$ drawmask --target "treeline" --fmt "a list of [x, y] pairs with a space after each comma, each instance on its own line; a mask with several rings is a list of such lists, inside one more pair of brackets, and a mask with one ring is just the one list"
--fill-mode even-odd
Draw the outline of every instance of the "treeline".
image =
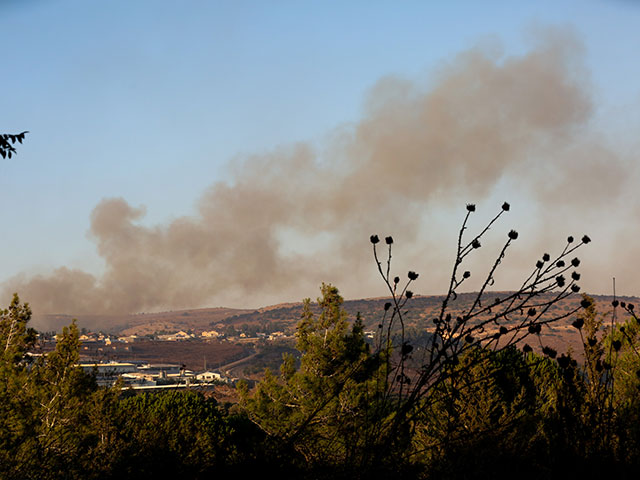
[[593, 301], [585, 295], [573, 324], [584, 345], [580, 363], [570, 354], [559, 355], [552, 349], [541, 346], [543, 354], [535, 354], [528, 345], [498, 348], [494, 345], [465, 342], [468, 348], [441, 365], [434, 382], [419, 389], [408, 387], [420, 380], [421, 371], [402, 370], [403, 360], [417, 353], [405, 342], [397, 352], [385, 348], [375, 354], [364, 341], [360, 320], [348, 324], [337, 289], [325, 285], [319, 302], [323, 309], [317, 318], [306, 309], [297, 331], [298, 347], [302, 355], [300, 367], [296, 369], [292, 357], [286, 357], [279, 375], [269, 373], [254, 391], [242, 390], [242, 411], [268, 435], [268, 441], [295, 451], [289, 458], [310, 477], [371, 478], [565, 478], [568, 471], [572, 478], [637, 478], [640, 464], [640, 327], [632, 305], [623, 305], [630, 317], [623, 323], [605, 325], [605, 317], [597, 313]]
[[26, 326], [31, 314], [30, 309], [15, 296], [9, 308], [3, 311], [0, 321], [0, 479], [52, 479], [135, 478], [207, 478], [215, 472], [244, 470], [255, 466], [266, 458], [261, 450], [265, 435], [243, 415], [218, 405], [215, 400], [193, 391], [137, 395], [121, 390], [121, 384], [110, 388], [98, 388], [94, 378], [78, 367], [79, 351], [78, 329], [74, 323], [64, 329], [54, 351], [44, 356], [33, 356], [29, 353], [36, 341], [36, 332]]
[[539, 355], [510, 347], [499, 351], [475, 345], [450, 365], [447, 379], [429, 388], [429, 393], [413, 406], [410, 397], [399, 404], [400, 388], [390, 391], [385, 383], [387, 360], [373, 354], [363, 336], [360, 321], [348, 322], [336, 287], [324, 286], [319, 316], [306, 307], [297, 330], [297, 347], [303, 356], [299, 367], [287, 355], [279, 374], [269, 373], [253, 392], [241, 386], [241, 405], [219, 405], [213, 398], [191, 391], [136, 395], [116, 387], [101, 390], [78, 366], [78, 333], [75, 323], [65, 328], [54, 352], [35, 359], [28, 354], [36, 334], [26, 326], [31, 312], [16, 297], [0, 321], [2, 356], [0, 371], [0, 479], [135, 478], [212, 478], [221, 474], [248, 475], [272, 473], [287, 478], [513, 478], [559, 478], [569, 468], [573, 476], [630, 478], [640, 468], [640, 359], [637, 352], [640, 330], [636, 316], [613, 328], [606, 328], [591, 302], [577, 316], [574, 325], [584, 338], [583, 363], [567, 355]]

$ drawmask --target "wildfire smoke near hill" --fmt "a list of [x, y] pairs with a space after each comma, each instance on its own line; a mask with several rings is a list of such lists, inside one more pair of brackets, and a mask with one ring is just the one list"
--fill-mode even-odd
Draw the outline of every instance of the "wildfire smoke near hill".
[[[390, 76], [377, 80], [365, 100], [360, 121], [336, 127], [321, 144], [302, 142], [234, 159], [227, 181], [215, 181], [201, 196], [195, 214], [154, 226], [141, 225], [146, 209], [119, 197], [103, 199], [92, 211], [89, 234], [106, 268], [98, 274], [62, 266], [48, 273], [18, 275], [3, 284], [4, 299], [16, 290], [39, 313], [124, 313], [214, 305], [256, 306], [314, 296], [321, 281], [337, 284], [348, 299], [385, 294], [376, 274], [367, 239], [373, 233], [395, 236], [397, 248], [393, 253], [399, 273], [413, 268], [423, 273], [416, 287], [423, 293], [442, 293], [449, 272], [456, 232], [466, 202], [478, 203], [478, 215], [492, 216], [505, 199], [513, 205], [510, 217], [493, 229], [498, 244], [512, 227], [522, 232], [516, 251], [501, 269], [496, 287], [504, 288], [524, 277], [546, 249], [561, 249], [567, 235], [589, 233], [600, 252], [583, 262], [583, 288], [607, 293], [613, 274], [627, 294], [637, 293], [640, 284], [627, 259], [635, 255], [629, 242], [621, 254], [620, 239], [638, 238], [638, 200], [630, 195], [638, 171], [623, 148], [614, 149], [593, 121], [597, 106], [583, 58], [579, 36], [551, 29], [538, 31], [536, 41], [520, 55], [505, 55], [497, 44], [482, 44], [461, 53], [421, 78]], [[470, 265], [482, 276], [482, 258]]]

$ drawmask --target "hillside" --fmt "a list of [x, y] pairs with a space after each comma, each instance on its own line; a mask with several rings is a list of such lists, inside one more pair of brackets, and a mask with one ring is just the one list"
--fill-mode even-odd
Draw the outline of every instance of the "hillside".
[[[144, 335], [164, 332], [191, 331], [196, 334], [213, 329], [223, 332], [227, 329], [262, 331], [271, 332], [277, 330], [293, 333], [302, 313], [302, 303], [285, 303], [256, 309], [209, 308], [115, 316], [94, 315], [90, 316], [77, 316], [79, 327], [89, 330], [101, 330], [118, 335]], [[430, 320], [438, 315], [443, 296], [414, 296], [405, 308], [405, 322], [409, 330], [414, 333], [428, 331], [432, 325]], [[382, 318], [384, 304], [389, 298], [345, 300], [344, 307], [352, 319], [360, 312], [366, 330], [375, 331]], [[560, 351], [565, 351], [568, 346], [575, 348], [580, 346], [579, 336], [570, 325], [573, 318], [569, 317], [551, 325], [542, 332], [543, 341]], [[581, 300], [581, 295], [574, 295], [555, 304], [549, 311], [549, 315], [560, 315], [575, 308]], [[476, 293], [464, 293], [459, 295], [456, 301], [450, 303], [449, 311], [453, 314], [468, 308], [475, 297]], [[37, 319], [34, 323], [46, 322], [57, 330], [72, 320], [72, 315], [48, 315]], [[611, 302], [614, 297], [607, 295], [593, 295], [599, 312], [606, 314], [611, 318], [612, 312]], [[485, 302], [492, 302], [494, 298], [506, 295], [510, 292], [495, 292], [485, 295]], [[638, 297], [617, 297], [622, 301], [638, 303]], [[617, 320], [624, 320], [624, 316], [619, 311]], [[312, 303], [313, 309], [318, 307]]]
[[110, 315], [88, 315], [50, 314], [34, 316], [33, 325], [40, 330], [59, 330], [76, 318], [80, 327], [89, 330], [98, 330], [114, 334], [129, 335], [134, 334], [143, 335], [160, 331], [169, 331], [190, 330], [199, 331], [206, 330], [212, 324], [223, 322], [227, 318], [252, 312], [252, 310], [247, 310], [218, 307], [216, 308], [207, 308], [149, 313]]

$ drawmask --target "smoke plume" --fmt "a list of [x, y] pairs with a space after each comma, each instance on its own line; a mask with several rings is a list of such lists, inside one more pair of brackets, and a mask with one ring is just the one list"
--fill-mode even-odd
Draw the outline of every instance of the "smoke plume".
[[437, 69], [428, 79], [411, 80], [390, 76], [377, 81], [366, 98], [360, 122], [338, 128], [320, 149], [301, 143], [234, 161], [231, 181], [214, 183], [200, 198], [196, 215], [151, 228], [139, 225], [145, 209], [129, 205], [123, 197], [102, 199], [91, 214], [90, 235], [107, 268], [101, 276], [63, 267], [39, 276], [13, 278], [4, 287], [4, 295], [16, 291], [39, 312], [84, 314], [134, 312], [215, 305], [254, 306], [315, 296], [322, 281], [336, 283], [347, 297], [384, 295], [367, 239], [372, 232], [396, 237], [394, 259], [400, 272], [410, 268], [420, 272], [419, 293], [442, 293], [453, 257], [457, 222], [463, 217], [465, 203], [474, 202], [491, 216], [505, 199], [512, 202], [511, 218], [495, 229], [499, 238], [515, 225], [529, 236], [513, 248], [521, 250], [502, 276], [505, 288], [533, 264], [546, 246], [561, 248], [567, 233], [589, 233], [597, 241], [603, 234], [594, 230], [598, 217], [615, 228], [617, 224], [606, 212], [612, 202], [621, 204], [631, 175], [628, 162], [607, 145], [590, 127], [594, 112], [581, 46], [574, 37], [547, 31], [523, 56], [507, 56], [479, 47], [466, 51]]

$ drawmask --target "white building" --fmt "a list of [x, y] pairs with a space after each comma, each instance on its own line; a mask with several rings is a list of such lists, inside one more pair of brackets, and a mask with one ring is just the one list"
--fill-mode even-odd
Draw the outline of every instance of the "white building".
[[216, 338], [221, 336], [221, 335], [218, 331], [214, 330], [210, 331], [205, 331], [201, 333], [201, 336], [207, 338]]
[[216, 372], [209, 371], [205, 371], [195, 375], [196, 380], [202, 382], [225, 381], [225, 377], [223, 377], [220, 373]]

